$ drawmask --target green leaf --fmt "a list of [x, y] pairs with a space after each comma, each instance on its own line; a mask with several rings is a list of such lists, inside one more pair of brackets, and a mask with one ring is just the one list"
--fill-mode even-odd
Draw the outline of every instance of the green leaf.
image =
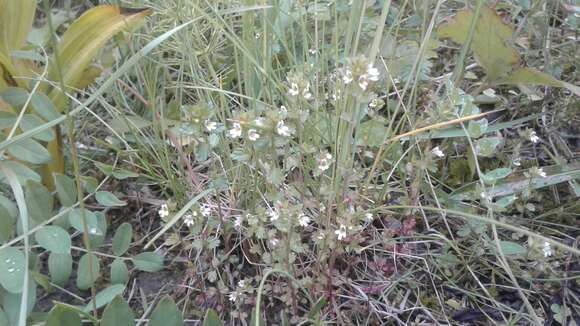
[[484, 119], [479, 120], [475, 121], [470, 121], [468, 125], [468, 133], [471, 138], [478, 138], [482, 136], [487, 131], [488, 125], [488, 120], [484, 118]]
[[495, 184], [497, 181], [502, 179], [506, 177], [512, 173], [512, 169], [508, 168], [498, 168], [486, 173], [481, 176], [482, 180], [487, 184]]
[[69, 234], [63, 229], [57, 226], [44, 226], [35, 233], [35, 238], [39, 245], [45, 249], [55, 253], [62, 254], [66, 254], [70, 253], [71, 244], [71, 240]]
[[505, 77], [495, 82], [496, 85], [528, 85], [543, 86], [562, 87], [566, 88], [574, 93], [575, 95], [580, 96], [580, 88], [578, 87], [559, 80], [547, 74], [531, 68], [520, 68], [510, 73], [510, 74]]
[[2, 308], [0, 306], [0, 326], [10, 326], [9, 322], [8, 317]]
[[48, 258], [48, 268], [50, 276], [52, 282], [60, 286], [64, 286], [68, 281], [72, 274], [73, 262], [72, 256], [69, 254], [62, 254], [51, 252]]
[[522, 255], [526, 254], [527, 250], [524, 247], [517, 243], [509, 241], [500, 241], [500, 247], [504, 255]]
[[50, 154], [46, 148], [37, 142], [31, 139], [25, 139], [13, 144], [8, 147], [7, 152], [15, 158], [23, 161], [35, 164], [44, 164], [50, 162], [51, 160]]
[[60, 202], [62, 206], [68, 207], [73, 206], [77, 201], [77, 193], [76, 184], [74, 180], [67, 176], [62, 174], [54, 174], [56, 190]]
[[383, 123], [375, 119], [371, 119], [371, 120], [361, 123], [357, 135], [357, 141], [359, 146], [369, 146], [374, 147], [379, 146], [383, 143], [385, 135], [387, 130]]
[[[45, 122], [38, 117], [32, 114], [25, 114], [22, 118], [20, 125], [20, 128], [24, 131], [28, 131], [36, 128], [42, 126]], [[44, 131], [37, 133], [32, 137], [38, 140], [47, 142], [52, 140], [56, 137], [52, 129], [45, 129]]]
[[144, 118], [140, 116], [130, 116], [126, 115], [124, 116], [120, 116], [110, 121], [109, 124], [113, 130], [119, 134], [127, 133], [133, 130], [139, 130], [150, 126], [153, 124], [151, 121]]
[[[20, 312], [22, 301], [22, 293], [14, 293], [4, 292], [0, 298], [2, 301], [2, 305], [6, 314], [8, 317], [10, 325], [17, 325], [19, 320]], [[28, 316], [32, 311], [36, 303], [37, 299], [37, 286], [35, 282], [29, 277], [28, 286], [26, 308], [26, 315]]]
[[96, 192], [95, 197], [98, 203], [104, 206], [109, 207], [121, 207], [126, 205], [127, 203], [124, 201], [118, 199], [113, 193], [105, 191], [100, 191]]
[[130, 326], [135, 325], [134, 314], [132, 310], [126, 301], [120, 296], [116, 296], [111, 302], [104, 310], [100, 326]]
[[110, 270], [110, 284], [124, 284], [128, 283], [129, 279], [129, 272], [126, 264], [123, 259], [117, 258], [111, 263]]
[[0, 111], [0, 129], [3, 129], [12, 128], [16, 120], [16, 114], [11, 112], [5, 111]]
[[475, 149], [478, 156], [487, 157], [493, 157], [497, 153], [496, 151], [498, 147], [502, 142], [502, 138], [498, 137], [488, 137], [486, 138], [478, 139], [475, 143]]
[[80, 232], [84, 232], [84, 228], [82, 219], [83, 213], [86, 221], [87, 227], [89, 234], [96, 234], [94, 235], [102, 234], [102, 230], [100, 229], [98, 224], [97, 217], [94, 212], [90, 211], [86, 209], [81, 210], [80, 208], [75, 208], [70, 211], [69, 215], [69, 219], [71, 226]]
[[0, 244], [10, 240], [15, 227], [16, 220], [11, 214], [4, 206], [0, 205]]
[[139, 176], [140, 175], [136, 173], [128, 170], [122, 169], [117, 169], [112, 172], [112, 176], [119, 180], [123, 180], [129, 178], [135, 178]]
[[98, 257], [92, 254], [92, 273], [89, 267], [89, 254], [84, 254], [81, 258], [78, 265], [77, 273], [77, 277], [76, 284], [79, 289], [84, 290], [89, 289], [100, 276], [100, 263]]
[[49, 121], [57, 119], [61, 116], [52, 102], [48, 97], [48, 96], [43, 93], [36, 92], [32, 95], [31, 99], [31, 103], [34, 110], [37, 114], [45, 120]]
[[132, 260], [135, 265], [139, 270], [149, 272], [155, 272], [159, 271], [163, 269], [163, 264], [164, 258], [159, 253], [153, 252], [143, 252], [132, 258]]
[[20, 250], [10, 247], [0, 250], [0, 285], [9, 292], [16, 294], [21, 293], [24, 281], [25, 269], [27, 268], [25, 255]]
[[88, 192], [95, 192], [98, 186], [98, 182], [96, 178], [89, 176], [81, 176], [81, 182], [84, 189]]
[[327, 300], [323, 297], [321, 297], [312, 308], [310, 311], [308, 315], [308, 319], [311, 320], [315, 320], [319, 319], [319, 317], [320, 313], [327, 303]]
[[97, 248], [101, 246], [104, 242], [107, 232], [107, 226], [108, 228], [107, 220], [105, 215], [102, 211], [95, 212], [97, 224], [97, 228], [96, 233], [90, 233], [89, 238], [92, 248]]
[[33, 181], [27, 181], [25, 188], [25, 195], [29, 216], [31, 218], [38, 222], [43, 222], [49, 219], [52, 215], [54, 204], [54, 199], [52, 195], [48, 189], [41, 184]]
[[[98, 309], [108, 304], [116, 297], [120, 295], [124, 292], [125, 288], [125, 284], [116, 284], [108, 287], [99, 292], [95, 297], [96, 308]], [[93, 302], [92, 300], [84, 307], [83, 311], [88, 313], [93, 311]]]
[[132, 239], [133, 232], [131, 224], [125, 222], [118, 227], [112, 241], [112, 247], [113, 253], [117, 256], [121, 256], [129, 249]]
[[173, 300], [170, 296], [163, 297], [154, 310], [151, 315], [149, 323], [149, 326], [181, 326], [184, 324], [183, 317], [181, 312]]
[[216, 311], [212, 309], [208, 309], [206, 312], [203, 324], [202, 326], [222, 326], [223, 324], [219, 318], [219, 317]]
[[82, 321], [78, 313], [65, 308], [59, 305], [55, 305], [50, 312], [46, 322], [45, 326], [82, 326]]
[[[8, 160], [4, 160], [3, 164], [10, 169], [15, 173], [19, 183], [24, 186], [28, 181], [41, 182], [41, 176], [28, 167], [16, 161]], [[0, 173], [0, 182], [8, 184], [8, 182], [1, 170]]]

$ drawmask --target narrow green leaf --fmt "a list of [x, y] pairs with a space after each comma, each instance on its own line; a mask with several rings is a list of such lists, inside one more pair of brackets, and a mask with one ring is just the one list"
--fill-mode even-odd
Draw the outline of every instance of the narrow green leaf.
[[206, 312], [203, 324], [203, 326], [222, 326], [223, 324], [220, 319], [216, 311], [212, 309], [208, 309]]
[[10, 212], [3, 206], [0, 205], [0, 244], [5, 242], [11, 239], [11, 236], [15, 228], [15, 222], [16, 222], [15, 218], [11, 216]]
[[127, 203], [124, 201], [118, 199], [113, 193], [105, 191], [100, 191], [96, 192], [95, 197], [98, 203], [104, 206], [109, 207], [121, 207], [126, 205]]
[[116, 296], [111, 302], [104, 310], [100, 326], [130, 326], [135, 325], [134, 314], [127, 302], [120, 296]]
[[123, 259], [118, 258], [113, 261], [110, 267], [110, 284], [127, 284], [129, 280], [129, 272], [126, 264]]
[[51, 252], [48, 258], [48, 268], [50, 276], [52, 282], [60, 286], [64, 286], [68, 281], [72, 273], [73, 264], [73, 260], [71, 254], [62, 254]]
[[77, 273], [77, 277], [76, 284], [79, 289], [84, 290], [89, 289], [100, 276], [100, 263], [98, 257], [92, 254], [92, 273], [89, 267], [89, 254], [84, 254], [81, 258], [78, 265]]
[[133, 232], [131, 224], [125, 222], [118, 227], [112, 241], [112, 247], [113, 253], [117, 256], [121, 256], [129, 249], [132, 239]]
[[54, 175], [57, 194], [60, 202], [62, 206], [68, 207], [73, 206], [77, 201], [77, 194], [76, 185], [73, 179], [65, 175], [61, 174], [56, 174]]
[[149, 326], [180, 326], [184, 325], [183, 317], [181, 312], [173, 300], [170, 296], [163, 297], [154, 310], [151, 315], [149, 323]]
[[23, 140], [8, 147], [7, 152], [11, 155], [17, 159], [27, 162], [35, 164], [43, 164], [48, 163], [52, 160], [50, 154], [46, 148], [37, 142], [31, 139], [23, 139]]
[[71, 240], [69, 234], [63, 229], [57, 226], [44, 226], [35, 233], [35, 238], [39, 245], [45, 249], [55, 253], [66, 254], [70, 253], [71, 244]]
[[[22, 118], [20, 123], [20, 127], [23, 131], [27, 131], [32, 130], [41, 126], [45, 123], [44, 121], [35, 115], [31, 114], [25, 114]], [[55, 138], [55, 134], [52, 129], [47, 129], [34, 135], [33, 138], [38, 140], [47, 142], [52, 140]]]
[[153, 252], [143, 252], [132, 258], [132, 260], [135, 265], [139, 270], [149, 272], [155, 272], [159, 271], [163, 269], [163, 264], [164, 258], [159, 253]]
[[17, 294], [22, 292], [23, 285], [26, 266], [26, 259], [24, 253], [17, 249], [10, 247], [0, 250], [0, 285], [9, 292]]
[[[125, 289], [125, 285], [121, 284], [115, 284], [117, 285], [112, 285], [104, 289], [98, 293], [95, 297], [96, 308], [98, 309], [108, 304], [116, 297], [123, 293]], [[88, 313], [93, 311], [93, 302], [92, 300], [84, 307], [83, 311]]]

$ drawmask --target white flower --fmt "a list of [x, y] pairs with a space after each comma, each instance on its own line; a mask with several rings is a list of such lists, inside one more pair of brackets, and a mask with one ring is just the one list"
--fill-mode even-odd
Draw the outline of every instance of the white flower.
[[311, 220], [310, 217], [304, 214], [301, 214], [299, 217], [299, 224], [303, 227], [307, 227], [309, 224]]
[[265, 125], [264, 121], [266, 120], [262, 117], [259, 117], [254, 120], [254, 124], [258, 127], [263, 127]]
[[372, 64], [368, 64], [366, 73], [359, 76], [358, 81], [359, 86], [362, 90], [366, 90], [367, 86], [368, 88], [369, 81], [378, 81], [379, 79], [379, 73], [378, 69], [373, 67]]
[[205, 122], [205, 127], [208, 132], [210, 132], [216, 129], [217, 129], [217, 122], [213, 121], [207, 120]]
[[168, 206], [166, 204], [162, 204], [158, 212], [159, 215], [162, 219], [167, 217], [168, 215], [169, 217], [169, 213]]
[[367, 212], [365, 215], [365, 218], [369, 221], [373, 221], [374, 219], [374, 217], [372, 213], [371, 212]]
[[242, 225], [243, 221], [243, 219], [242, 215], [238, 215], [235, 220], [234, 222], [234, 226], [236, 229], [240, 229]]
[[275, 210], [273, 209], [269, 211], [270, 221], [273, 222], [279, 219], [279, 213]]
[[273, 246], [277, 246], [279, 242], [280, 241], [276, 238], [272, 238], [270, 241], [270, 244]]
[[353, 80], [352, 71], [350, 69], [346, 69], [343, 74], [342, 79], [342, 81], [346, 84], [350, 84]]
[[539, 143], [541, 140], [542, 139], [538, 136], [537, 135], [535, 131], [531, 131], [530, 134], [530, 141], [535, 144]]
[[231, 138], [239, 138], [242, 134], [242, 129], [240, 123], [236, 123], [238, 122], [234, 123], [233, 124], [233, 128], [229, 130], [229, 134]]
[[380, 100], [377, 98], [373, 98], [369, 104], [368, 106], [371, 108], [375, 108], [379, 106]]
[[431, 152], [432, 154], [440, 158], [444, 157], [445, 155], [443, 151], [441, 150], [439, 146], [436, 147], [431, 150]]
[[309, 52], [312, 56], [313, 55], [317, 53], [317, 50], [312, 48], [310, 50], [309, 48]]
[[228, 296], [230, 302], [236, 302], [237, 298], [238, 295], [236, 291], [232, 291], [234, 292], [230, 292]]
[[246, 286], [245, 280], [241, 279], [243, 280], [238, 281], [238, 287], [243, 288]]
[[327, 152], [324, 152], [320, 154], [318, 164], [318, 168], [322, 171], [326, 171], [330, 166], [332, 162], [332, 156], [331, 154]]
[[282, 120], [279, 120], [277, 124], [277, 133], [281, 136], [288, 137], [291, 135], [291, 131], [289, 127], [284, 124], [286, 123]]
[[538, 168], [537, 171], [537, 175], [543, 178], [547, 177], [547, 175], [545, 171], [544, 172], [543, 168]]
[[542, 250], [545, 258], [546, 257], [552, 256], [552, 252], [551, 245], [549, 242], [545, 241]]
[[255, 141], [260, 138], [260, 134], [254, 129], [250, 129], [249, 131], [248, 129], [248, 139], [251, 141]]
[[484, 89], [483, 94], [491, 98], [495, 98], [496, 96], [495, 90], [490, 88], [489, 88], [485, 90]]
[[192, 215], [191, 214], [187, 214], [186, 216], [185, 214], [184, 220], [184, 224], [188, 226], [189, 227], [190, 227], [194, 224], [194, 220]]
[[201, 214], [205, 217], [209, 217], [211, 213], [211, 209], [209, 205], [202, 205], [201, 210]]
[[512, 160], [512, 164], [515, 166], [521, 166], [521, 158], [519, 157], [517, 157]]
[[309, 90], [310, 86], [310, 85], [308, 82], [307, 84], [304, 88], [302, 94], [305, 99], [308, 100], [312, 98], [312, 95]]
[[291, 84], [290, 90], [289, 88], [288, 94], [291, 96], [298, 96], [300, 93], [300, 91], [297, 83], [293, 82]]
[[337, 239], [340, 241], [344, 239], [346, 236], [346, 226], [341, 224], [339, 229], [335, 230], [335, 234], [337, 235]]

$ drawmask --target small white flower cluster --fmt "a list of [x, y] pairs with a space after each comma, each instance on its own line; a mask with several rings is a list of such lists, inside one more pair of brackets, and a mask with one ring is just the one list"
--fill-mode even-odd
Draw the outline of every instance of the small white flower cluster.
[[537, 136], [536, 132], [532, 130], [531, 132], [530, 130], [529, 137], [530, 141], [535, 144], [539, 143], [541, 140], [542, 139], [538, 136]]
[[279, 120], [281, 121], [278, 121], [276, 128], [278, 135], [285, 137], [289, 137], [292, 135], [293, 131], [287, 126], [285, 124], [284, 120]]
[[325, 151], [326, 152], [322, 152], [319, 156], [318, 163], [318, 169], [321, 171], [325, 171], [330, 168], [330, 166], [332, 163], [332, 155], [329, 153]]
[[307, 81], [295, 77], [293, 78], [288, 78], [288, 81], [290, 85], [288, 92], [289, 96], [296, 97], [301, 95], [304, 99], [308, 100], [312, 99], [312, 95], [310, 91], [310, 83]]
[[345, 225], [341, 224], [339, 228], [340, 229], [335, 230], [335, 234], [336, 234], [338, 240], [340, 241], [346, 238], [347, 234], [347, 229]]
[[364, 57], [360, 57], [349, 60], [349, 65], [343, 70], [342, 75], [342, 80], [344, 84], [351, 84], [355, 79], [361, 90], [365, 91], [368, 87], [371, 82], [375, 82], [379, 80], [380, 72]]
[[279, 219], [280, 216], [279, 215], [278, 211], [274, 209], [272, 209], [269, 211], [270, 221], [273, 222]]
[[300, 226], [305, 227], [306, 227], [310, 224], [311, 220], [310, 217], [304, 214], [300, 214], [300, 217], [299, 215], [298, 219]]
[[232, 125], [232, 129], [229, 130], [229, 136], [234, 139], [237, 138], [241, 137], [242, 133], [242, 128], [240, 123], [238, 122], [234, 122]]
[[206, 129], [208, 132], [212, 132], [213, 130], [217, 129], [217, 122], [209, 120], [206, 120], [204, 124]]
[[162, 204], [158, 212], [159, 216], [163, 219], [169, 216], [169, 212], [168, 205], [166, 204]]
[[551, 244], [545, 240], [542, 250], [545, 258], [546, 257], [552, 256], [553, 252], [552, 251]]
[[439, 146], [436, 147], [431, 150], [431, 152], [432, 154], [437, 157], [442, 158], [446, 155], [444, 153]]
[[[232, 127], [229, 131], [229, 136], [234, 139], [239, 138], [242, 136], [243, 130], [241, 124], [238, 122], [233, 122]], [[258, 140], [261, 136], [256, 129], [252, 128], [250, 128], [247, 132], [247, 136], [250, 141], [254, 141]], [[262, 118], [258, 118], [255, 120], [255, 124], [260, 127], [264, 125], [264, 119]]]

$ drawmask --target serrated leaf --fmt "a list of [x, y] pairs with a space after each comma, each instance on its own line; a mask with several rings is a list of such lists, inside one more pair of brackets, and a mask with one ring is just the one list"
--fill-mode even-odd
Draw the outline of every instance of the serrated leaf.
[[171, 297], [165, 295], [160, 301], [152, 313], [149, 322], [149, 326], [180, 326], [184, 325], [183, 317], [181, 312]]
[[24, 139], [16, 143], [12, 144], [8, 147], [7, 152], [15, 158], [20, 160], [34, 164], [44, 164], [50, 162], [51, 158], [50, 154], [46, 148], [37, 142], [31, 139]]
[[[25, 114], [22, 118], [20, 124], [20, 128], [24, 131], [28, 131], [37, 128], [41, 126], [45, 123], [42, 119], [32, 114]], [[37, 133], [32, 137], [38, 140], [45, 141], [52, 141], [55, 137], [53, 130], [49, 129], [45, 129], [44, 131]]]
[[25, 188], [25, 195], [29, 216], [31, 218], [38, 222], [42, 222], [48, 220], [52, 215], [54, 204], [54, 200], [52, 195], [48, 189], [41, 184], [33, 181], [27, 181]]
[[84, 254], [81, 258], [78, 265], [77, 274], [77, 278], [76, 282], [77, 288], [82, 290], [86, 290], [90, 288], [96, 281], [100, 275], [100, 262], [97, 256], [90, 254], [92, 258], [92, 272], [89, 266], [89, 254]]
[[60, 254], [51, 252], [48, 258], [48, 268], [50, 276], [52, 282], [60, 286], [64, 286], [68, 281], [72, 273], [73, 261], [71, 254]]
[[121, 207], [126, 205], [127, 203], [124, 201], [118, 199], [113, 193], [105, 191], [100, 191], [96, 192], [95, 197], [98, 203], [104, 206], [109, 207]]
[[129, 280], [129, 272], [127, 266], [124, 261], [123, 259], [118, 258], [113, 261], [113, 262], [110, 267], [110, 283], [113, 284], [126, 284]]
[[0, 285], [10, 293], [21, 293], [24, 281], [25, 269], [27, 268], [25, 255], [20, 250], [10, 247], [0, 250]]
[[223, 324], [219, 318], [219, 317], [216, 311], [212, 309], [208, 309], [206, 312], [203, 324], [202, 326], [222, 326]]
[[104, 310], [100, 326], [130, 326], [135, 325], [134, 314], [132, 310], [126, 301], [120, 296], [116, 296], [111, 302]]
[[[124, 292], [125, 288], [125, 284], [116, 284], [108, 287], [99, 292], [95, 297], [96, 308], [98, 309], [108, 304], [116, 297], [120, 295]], [[93, 299], [84, 307], [83, 311], [88, 313], [93, 311]]]
[[526, 254], [527, 250], [524, 247], [517, 243], [509, 241], [500, 241], [500, 247], [504, 255], [522, 255]]
[[[41, 176], [35, 172], [31, 169], [25, 165], [16, 161], [8, 160], [3, 162], [3, 164], [10, 169], [15, 173], [19, 183], [24, 186], [28, 181], [41, 182]], [[0, 173], [0, 182], [9, 183], [1, 170]]]
[[81, 318], [78, 313], [75, 312], [58, 305], [56, 305], [50, 312], [46, 321], [45, 326], [81, 326], [82, 322]]
[[71, 178], [65, 175], [61, 174], [54, 174], [56, 191], [60, 202], [62, 206], [68, 207], [73, 206], [77, 201], [77, 191], [75, 181]]
[[[500, 77], [508, 74], [520, 61], [520, 54], [511, 44], [513, 36], [513, 27], [505, 23], [499, 15], [491, 8], [483, 6], [477, 19], [473, 36], [471, 43], [471, 49], [474, 53], [477, 60], [485, 70], [487, 75], [490, 80], [496, 80]], [[456, 15], [438, 28], [438, 36], [444, 38], [449, 38], [458, 43], [463, 44], [467, 41], [472, 20], [476, 17], [473, 9], [465, 9], [457, 12]]]
[[112, 248], [113, 252], [116, 256], [121, 256], [129, 249], [132, 239], [133, 232], [131, 224], [125, 222], [118, 227], [113, 238], [112, 244]]
[[163, 269], [163, 264], [164, 258], [159, 253], [153, 252], [143, 252], [132, 258], [133, 263], [135, 264], [136, 268], [142, 271], [151, 272], [155, 272], [159, 271]]
[[498, 137], [489, 137], [485, 138], [479, 139], [475, 142], [475, 149], [478, 156], [487, 157], [491, 157], [495, 155], [498, 147], [502, 142], [502, 138]]
[[61, 228], [57, 226], [45, 226], [35, 232], [35, 238], [39, 245], [45, 249], [55, 253], [64, 254], [70, 253], [71, 244], [71, 240], [69, 235], [66, 231]]
[[486, 173], [481, 176], [482, 180], [487, 184], [493, 184], [502, 179], [506, 177], [512, 173], [512, 169], [508, 168], [498, 168]]

